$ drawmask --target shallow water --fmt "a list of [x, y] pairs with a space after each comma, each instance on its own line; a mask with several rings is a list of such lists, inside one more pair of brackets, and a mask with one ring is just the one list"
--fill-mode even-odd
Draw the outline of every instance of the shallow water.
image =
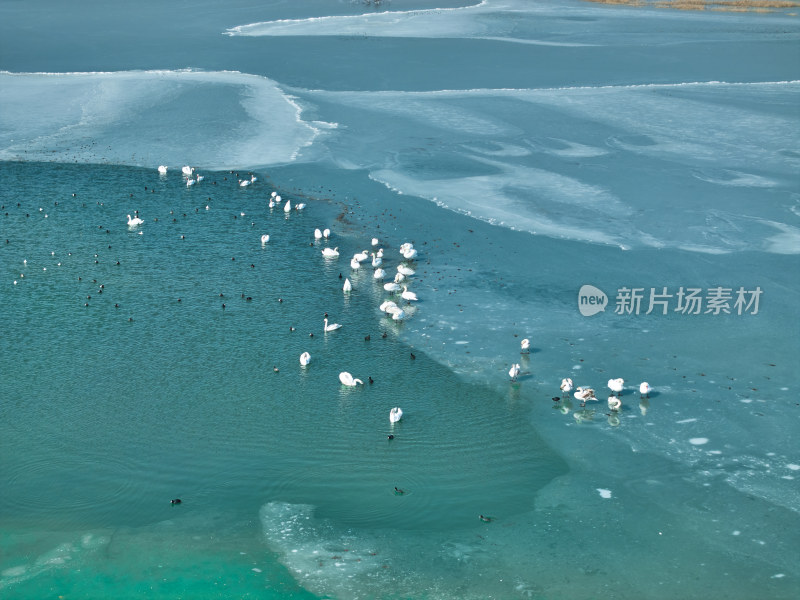
[[[728, 15], [627, 9], [575, 2], [486, 2], [473, 6], [397, 2], [377, 8], [360, 3], [173, 5], [142, 29], [124, 7], [98, 9], [90, 20], [40, 19], [34, 34], [7, 25], [0, 36], [0, 158], [0, 300], [6, 308], [0, 340], [0, 589], [11, 597], [71, 596], [425, 598], [796, 597], [798, 589], [796, 402], [798, 206], [797, 89], [797, 20], [792, 15]], [[420, 253], [410, 285], [421, 297], [402, 324], [391, 321], [376, 308], [386, 295], [367, 264], [352, 272], [349, 258], [379, 238], [388, 272], [400, 262], [399, 244], [412, 240]], [[607, 295], [605, 312], [583, 317], [577, 295], [585, 283]], [[562, 377], [596, 388], [598, 403], [557, 398]], [[1, 24], [20, 24], [49, 6], [3, 6]], [[606, 380], [625, 378], [621, 412], [608, 411]], [[699, 315], [679, 311], [679, 291], [700, 289]], [[621, 311], [620, 289], [641, 288], [640, 310]], [[306, 209], [287, 213], [267, 205], [272, 190]], [[725, 310], [714, 313], [710, 297], [718, 286], [731, 291]], [[737, 289], [762, 292], [758, 306], [735, 305]], [[182, 164], [195, 164], [206, 179], [187, 188]], [[368, 383], [347, 389], [336, 378], [344, 369]], [[80, 33], [82, 41], [55, 55], [47, 49]], [[137, 211], [146, 223], [131, 231], [124, 216]], [[404, 419], [391, 427], [388, 412], [401, 405]], [[507, 369], [517, 361], [524, 374], [510, 383]], [[324, 313], [343, 328], [323, 333]], [[327, 227], [332, 238], [315, 242], [313, 229]], [[339, 247], [339, 259], [323, 259], [324, 246]], [[655, 388], [648, 399], [637, 393], [643, 379]], [[523, 337], [533, 340], [531, 354], [519, 354]]]

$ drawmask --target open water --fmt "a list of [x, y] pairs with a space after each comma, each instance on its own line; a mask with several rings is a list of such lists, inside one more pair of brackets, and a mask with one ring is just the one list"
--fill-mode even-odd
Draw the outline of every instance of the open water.
[[[0, 10], [0, 597], [17, 598], [796, 598], [800, 592], [800, 517], [798, 255], [800, 251], [800, 21], [791, 10], [762, 14], [674, 11], [567, 1], [258, 2], [84, 3], [80, 11], [52, 1], [4, 2]], [[399, 323], [377, 308], [390, 294], [383, 289], [402, 262], [416, 271], [404, 283], [419, 296]], [[352, 270], [351, 256], [380, 248], [387, 278], [376, 282], [370, 260]], [[586, 405], [558, 389], [566, 377], [597, 392]], [[607, 380], [624, 378], [621, 410], [609, 410]], [[353, 388], [339, 384], [342, 370], [365, 382]], [[411, 241], [419, 255], [409, 262], [398, 251]], [[184, 164], [205, 178], [188, 187]], [[324, 314], [343, 327], [324, 333]], [[395, 405], [405, 412], [399, 424], [388, 421]], [[654, 388], [646, 399], [638, 391], [642, 380]]]

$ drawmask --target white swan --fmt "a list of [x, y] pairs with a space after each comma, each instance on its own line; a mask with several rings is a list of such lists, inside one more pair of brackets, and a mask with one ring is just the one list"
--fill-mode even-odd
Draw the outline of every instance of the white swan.
[[167, 173], [168, 167], [164, 165], [160, 165], [158, 168], [158, 172], [161, 174], [165, 174]]
[[295, 205], [294, 210], [299, 211], [301, 211], [305, 209], [306, 205], [306, 203], [299, 203]]
[[182, 167], [182, 173], [187, 176], [191, 176], [193, 174], [194, 168], [190, 166], [187, 165]]
[[341, 372], [339, 375], [339, 379], [342, 384], [346, 386], [352, 387], [363, 383], [363, 381], [359, 379], [355, 378], [348, 372]]
[[198, 174], [197, 176], [196, 174], [196, 180], [197, 182], [201, 182], [205, 177], [202, 175]]
[[269, 242], [270, 236], [267, 234], [265, 234], [261, 236], [261, 241], [262, 245], [264, 245]]
[[327, 228], [322, 231], [322, 234], [325, 239], [329, 238], [331, 234], [331, 232], [329, 228]]
[[521, 368], [519, 364], [512, 364], [512, 365], [509, 371], [509, 375], [511, 379], [512, 382], [517, 380], [516, 379], [519, 375], [521, 371]]
[[324, 331], [327, 332], [333, 331], [338, 329], [342, 327], [342, 325], [337, 323], [333, 323], [329, 324], [327, 316], [325, 319], [324, 317]]
[[322, 239], [322, 231], [318, 228], [316, 228], [314, 232], [314, 238], [318, 240], [321, 239]]
[[406, 314], [402, 309], [398, 308], [396, 310], [392, 311], [392, 319], [396, 321], [401, 321], [405, 319]]
[[290, 200], [287, 200], [286, 204], [284, 206], [284, 212], [287, 213], [291, 211], [291, 204]]
[[390, 300], [386, 300], [379, 307], [381, 311], [391, 315], [394, 311], [399, 310], [399, 308], [396, 303]]
[[409, 248], [406, 252], [403, 252], [403, 257], [407, 260], [413, 260], [417, 258], [418, 254], [417, 250], [413, 248]]
[[186, 184], [187, 187], [191, 187], [191, 186], [195, 185], [196, 181], [190, 177], [190, 178], [187, 179]]
[[385, 270], [381, 268], [376, 268], [374, 271], [373, 275], [374, 279], [379, 280], [381, 280], [385, 278], [386, 274]]
[[398, 407], [395, 407], [391, 409], [389, 418], [391, 423], [395, 423], [401, 420], [403, 415], [402, 409]]
[[309, 352], [304, 352], [299, 356], [299, 361], [301, 366], [306, 366], [310, 363], [311, 357]]
[[382, 258], [378, 256], [373, 251], [372, 256], [372, 266], [377, 268], [378, 267], [382, 265]]
[[408, 290], [407, 286], [403, 285], [403, 291], [401, 295], [402, 298], [409, 302], [418, 300], [416, 293], [409, 291]]
[[342, 288], [344, 292], [350, 292], [352, 289], [352, 285], [349, 279], [350, 278], [345, 278], [345, 280]]
[[574, 395], [575, 398], [582, 401], [591, 400], [596, 400], [595, 393], [594, 389], [590, 388], [578, 387], [575, 392]]
[[328, 247], [327, 247], [322, 250], [322, 255], [325, 257], [337, 257], [339, 256], [338, 247], [332, 249]]
[[250, 180], [239, 180], [239, 186], [241, 187], [245, 187], [251, 185], [252, 181]]
[[144, 223], [142, 219], [137, 216], [131, 219], [131, 215], [127, 215], [127, 222], [128, 226], [132, 228], [140, 225]]
[[395, 293], [401, 289], [400, 285], [394, 282], [390, 282], [383, 285], [384, 289], [389, 292]]
[[643, 397], [649, 397], [649, 393], [650, 393], [652, 389], [649, 383], [645, 382], [642, 382], [639, 387], [640, 395]]
[[378, 238], [373, 237], [371, 241], [371, 245], [373, 246], [377, 246], [379, 243], [379, 242]]
[[530, 349], [530, 341], [528, 338], [524, 338], [526, 339], [521, 340], [520, 347], [521, 345], [521, 352], [526, 354], [529, 353]]
[[613, 411], [617, 411], [621, 408], [622, 404], [621, 399], [613, 395], [608, 397], [608, 405], [609, 409]]
[[414, 270], [404, 265], [398, 265], [397, 268], [398, 273], [402, 274], [404, 276], [412, 276], [416, 273], [415, 272]]
[[350, 262], [351, 269], [356, 270], [360, 269], [360, 264], [357, 259], [353, 258], [352, 258]]
[[570, 378], [564, 378], [561, 383], [560, 388], [563, 394], [568, 394], [572, 391], [573, 387], [573, 380]]
[[368, 254], [367, 250], [362, 251], [362, 252], [354, 254], [354, 259], [355, 259], [359, 262], [363, 262], [369, 258], [369, 254]]
[[609, 389], [614, 393], [621, 395], [624, 385], [624, 381], [621, 377], [616, 379], [610, 379], [607, 384]]

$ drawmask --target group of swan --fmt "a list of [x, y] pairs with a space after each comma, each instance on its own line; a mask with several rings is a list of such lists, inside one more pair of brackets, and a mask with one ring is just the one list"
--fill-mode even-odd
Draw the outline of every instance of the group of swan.
[[316, 228], [314, 234], [315, 239], [320, 240], [318, 239], [326, 238], [326, 239], [330, 237], [330, 229], [326, 228], [323, 230], [318, 229], [320, 228]]
[[[622, 406], [621, 396], [624, 389], [624, 381], [622, 378], [608, 379], [607, 386], [611, 390], [611, 394], [607, 400], [609, 409], [615, 412], [619, 411]], [[582, 404], [588, 401], [596, 401], [595, 390], [588, 387], [578, 387], [573, 394], [576, 399], [581, 401]], [[572, 389], [573, 382], [569, 377], [562, 380], [560, 388], [563, 394], [568, 394]], [[640, 397], [647, 398], [652, 389], [648, 382], [643, 382], [639, 385]]]
[[400, 253], [405, 259], [410, 261], [417, 259], [418, 253], [411, 242], [406, 242], [400, 246]]

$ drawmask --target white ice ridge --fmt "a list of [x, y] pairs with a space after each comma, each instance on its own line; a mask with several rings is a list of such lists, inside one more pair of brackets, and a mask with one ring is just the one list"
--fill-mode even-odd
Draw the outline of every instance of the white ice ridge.
[[302, 151], [310, 146], [323, 129], [333, 125], [303, 121], [301, 107], [274, 82], [264, 77], [234, 71], [150, 70], [146, 71], [64, 73], [0, 73], [0, 132], [0, 160], [8, 160], [25, 153], [26, 158], [53, 161], [105, 162], [148, 166], [190, 164], [210, 169], [243, 168], [286, 163], [296, 160]]

